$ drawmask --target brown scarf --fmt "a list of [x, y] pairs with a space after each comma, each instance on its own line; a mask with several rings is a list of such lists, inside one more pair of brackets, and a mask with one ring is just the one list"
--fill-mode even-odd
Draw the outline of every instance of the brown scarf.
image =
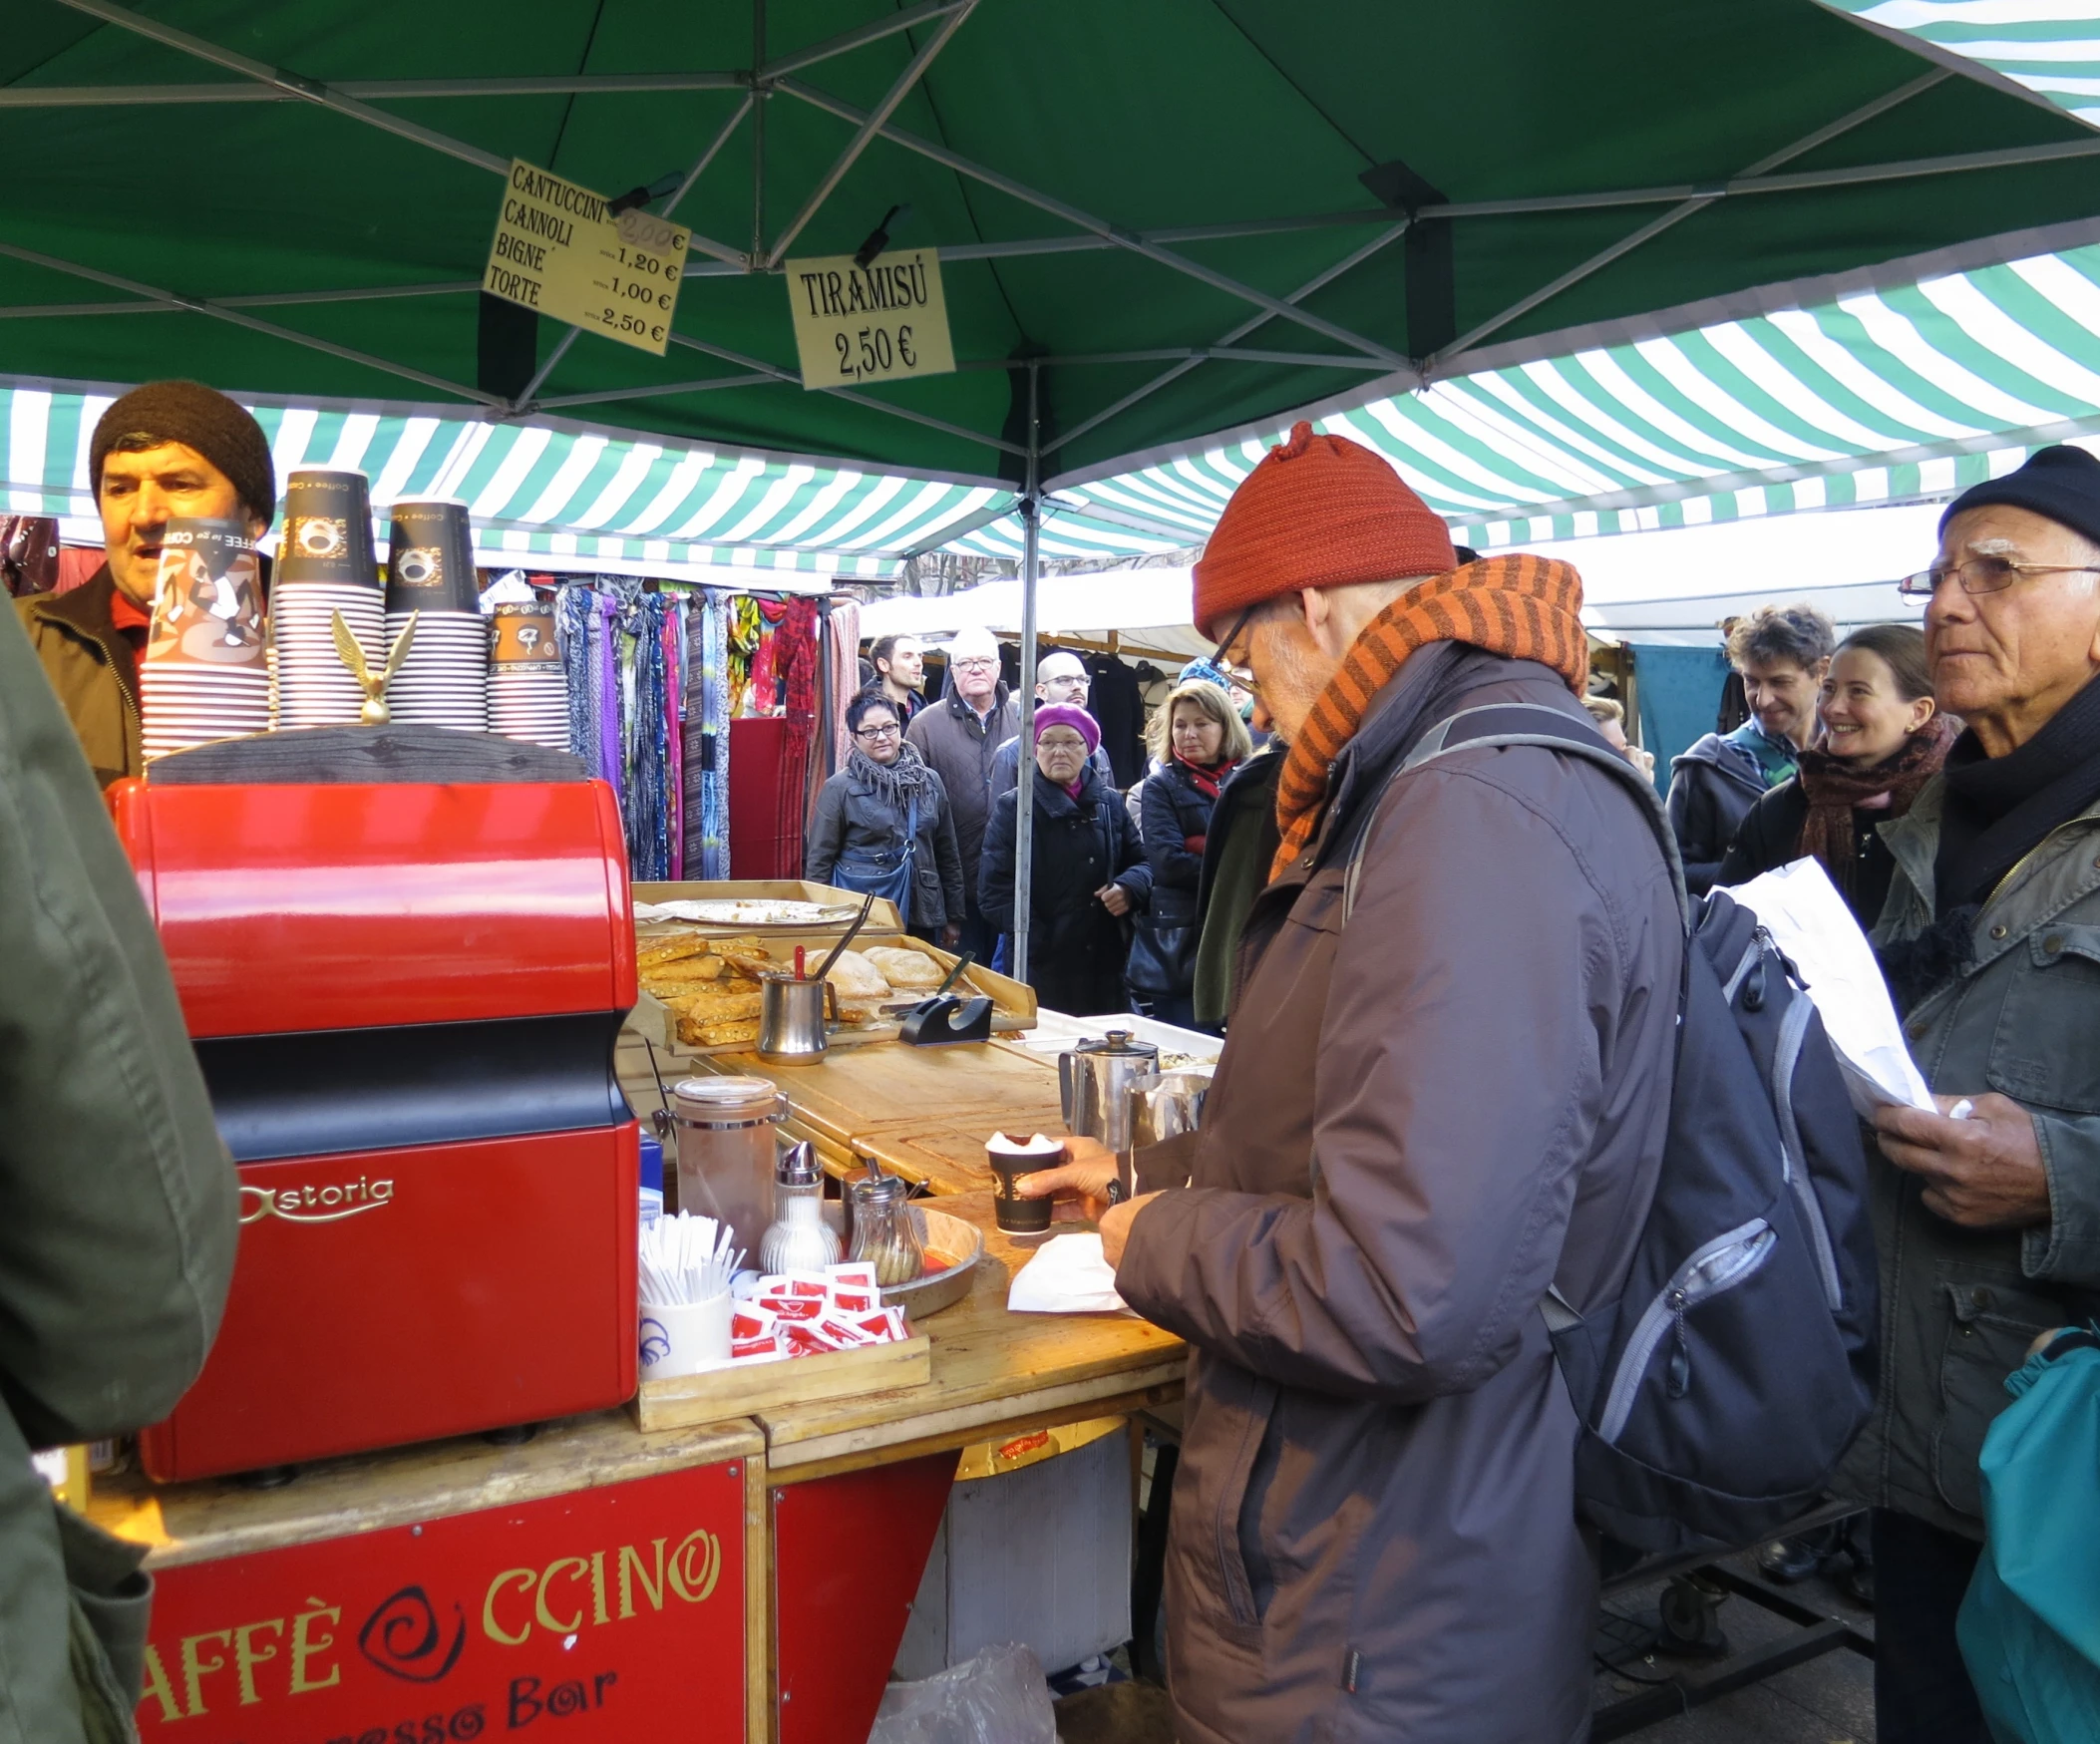
[[1907, 814], [1921, 788], [1941, 768], [1957, 731], [1957, 723], [1941, 713], [1913, 735], [1891, 757], [1861, 769], [1818, 748], [1801, 753], [1798, 777], [1808, 808], [1796, 847], [1796, 855], [1816, 858], [1848, 900], [1853, 896], [1856, 855], [1854, 809], [1886, 793], [1890, 803], [1883, 817], [1892, 821]]
[[1277, 816], [1282, 839], [1269, 874], [1274, 877], [1296, 859], [1316, 833], [1326, 797], [1330, 766], [1358, 729], [1371, 700], [1416, 649], [1435, 641], [1460, 641], [1509, 658], [1538, 661], [1560, 673], [1578, 697], [1584, 690], [1588, 670], [1587, 637], [1580, 620], [1581, 583], [1572, 565], [1527, 554], [1513, 554], [1471, 562], [1409, 589], [1375, 616], [1352, 645], [1290, 747], [1277, 786]]

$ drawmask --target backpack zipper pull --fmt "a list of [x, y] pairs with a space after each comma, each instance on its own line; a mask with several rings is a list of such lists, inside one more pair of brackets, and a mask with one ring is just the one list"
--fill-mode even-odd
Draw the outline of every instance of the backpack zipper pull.
[[1689, 1389], [1689, 1357], [1685, 1326], [1686, 1291], [1680, 1288], [1671, 1292], [1669, 1302], [1672, 1312], [1673, 1346], [1666, 1365], [1666, 1396], [1673, 1400], [1683, 1398]]

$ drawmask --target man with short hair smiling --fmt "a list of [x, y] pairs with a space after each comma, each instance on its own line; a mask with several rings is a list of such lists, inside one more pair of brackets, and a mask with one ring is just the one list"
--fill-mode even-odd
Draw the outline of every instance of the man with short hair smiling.
[[276, 492], [269, 444], [253, 417], [229, 398], [192, 381], [165, 381], [146, 385], [114, 401], [97, 424], [89, 449], [89, 477], [104, 523], [106, 562], [85, 584], [62, 595], [30, 595], [14, 602], [37, 655], [102, 786], [143, 771], [137, 665], [149, 628], [165, 528], [172, 517], [242, 521], [260, 538], [274, 517]]
[[1898, 868], [1875, 935], [1915, 1054], [1942, 1112], [1885, 1108], [1875, 1118], [1887, 1166], [1874, 1170], [1886, 1327], [1878, 1408], [1846, 1465], [1851, 1489], [1876, 1505], [1878, 1738], [1885, 1744], [1984, 1744], [1989, 1735], [1957, 1646], [1954, 1621], [1984, 1535], [1978, 1457], [1984, 1435], [2037, 1332], [2089, 1318], [2100, 1306], [2100, 461], [2060, 446], [1956, 499], [1941, 520], [1937, 562], [1900, 585], [1928, 599], [1925, 627], [1936, 701], [1967, 728], [1906, 817], [1881, 827]]

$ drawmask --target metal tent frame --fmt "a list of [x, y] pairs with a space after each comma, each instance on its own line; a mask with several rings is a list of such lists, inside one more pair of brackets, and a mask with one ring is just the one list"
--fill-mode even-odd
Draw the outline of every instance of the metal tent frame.
[[[111, 0], [55, 0], [59, 4], [233, 76], [230, 83], [0, 88], [0, 110], [263, 103], [303, 103], [486, 172], [508, 174], [509, 159], [410, 119], [385, 105], [436, 99], [526, 99], [558, 94], [739, 91], [742, 99], [701, 148], [661, 211], [672, 215], [731, 140], [750, 124], [753, 173], [749, 246], [694, 232], [692, 277], [771, 274], [876, 139], [1055, 218], [1068, 232], [1040, 238], [941, 245], [943, 262], [1118, 249], [1246, 305], [1251, 312], [1210, 345], [961, 361], [958, 368], [1026, 373], [1024, 441], [975, 429], [846, 387], [817, 390], [886, 416], [922, 425], [1019, 462], [1024, 609], [1020, 710], [1025, 744], [1032, 735], [1035, 610], [1043, 490], [1042, 370], [1158, 360], [1162, 372], [1058, 437], [1062, 448], [1209, 363], [1276, 364], [1360, 374], [1355, 401], [1465, 373], [1485, 342], [1694, 215], [1721, 202], [1953, 175], [2100, 156], [2100, 136], [1787, 174], [1781, 167], [1956, 77], [1941, 63], [1717, 181], [1472, 201], [1424, 200], [1150, 231], [1124, 226], [901, 127], [895, 112], [976, 11], [981, 0], [925, 0], [788, 55], [767, 55], [767, 0], [753, 0], [750, 66], [720, 71], [328, 82], [248, 56]], [[1469, 218], [1663, 206], [1658, 215], [1421, 357], [1410, 357], [1308, 307], [1306, 301], [1420, 225], [1454, 226]], [[127, 300], [0, 306], [0, 319], [188, 312], [446, 393], [504, 420], [614, 403], [773, 385], [804, 389], [795, 371], [679, 332], [674, 345], [730, 366], [730, 373], [546, 396], [576, 336], [571, 328], [513, 399], [287, 326], [254, 311], [338, 302], [451, 295], [479, 289], [475, 280], [199, 298], [15, 242], [0, 241], [0, 255], [122, 293]], [[1370, 231], [1362, 244], [1285, 296], [1272, 295], [1185, 251], [1190, 243], [1333, 226]], [[769, 231], [766, 208], [766, 129], [769, 106], [780, 97], [834, 116], [853, 132], [788, 219]], [[873, 108], [849, 103], [807, 82], [801, 75], [872, 44], [923, 28], [913, 53]], [[1026, 975], [1032, 757], [1022, 757], [1015, 970]], [[1318, 351], [1249, 346], [1246, 340], [1274, 320], [1340, 349]], [[991, 518], [979, 509], [922, 541], [930, 549]], [[1553, 337], [1544, 334], [1497, 351], [1550, 351]], [[1087, 511], [1113, 522], [1117, 509]]]

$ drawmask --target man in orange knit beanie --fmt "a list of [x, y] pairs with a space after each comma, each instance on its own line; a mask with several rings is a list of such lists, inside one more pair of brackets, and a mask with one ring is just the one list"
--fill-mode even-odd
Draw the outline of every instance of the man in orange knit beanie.
[[[1672, 1074], [1682, 927], [1670, 872], [1634, 797], [1581, 756], [1533, 745], [1453, 751], [1395, 776], [1425, 734], [1464, 711], [1511, 703], [1548, 706], [1589, 734], [1578, 578], [1568, 566], [1518, 554], [1455, 566], [1447, 529], [1383, 459], [1301, 423], [1239, 486], [1196, 570], [1196, 618], [1228, 663], [1250, 667], [1262, 706], [1290, 747], [1277, 794], [1283, 848], [1243, 932], [1229, 1033], [1200, 1131], [1140, 1156], [1141, 1184], [1171, 1187], [1100, 1211], [1102, 1239], [1126, 1302], [1191, 1344], [1184, 1440], [1175, 1486], [1168, 1570], [1170, 1680], [1183, 1744], [1252, 1744], [1320, 1736], [1404, 1738], [1411, 1744], [1556, 1744], [1587, 1735], [1596, 1570], [1576, 1526], [1573, 1489], [1576, 1425], [1538, 1306], [1552, 1284], [1581, 1313], [1618, 1292], [1658, 1170]], [[1100, 1186], [1101, 1157], [1078, 1141], [1073, 1161], [1049, 1179], [1069, 1192]]]

